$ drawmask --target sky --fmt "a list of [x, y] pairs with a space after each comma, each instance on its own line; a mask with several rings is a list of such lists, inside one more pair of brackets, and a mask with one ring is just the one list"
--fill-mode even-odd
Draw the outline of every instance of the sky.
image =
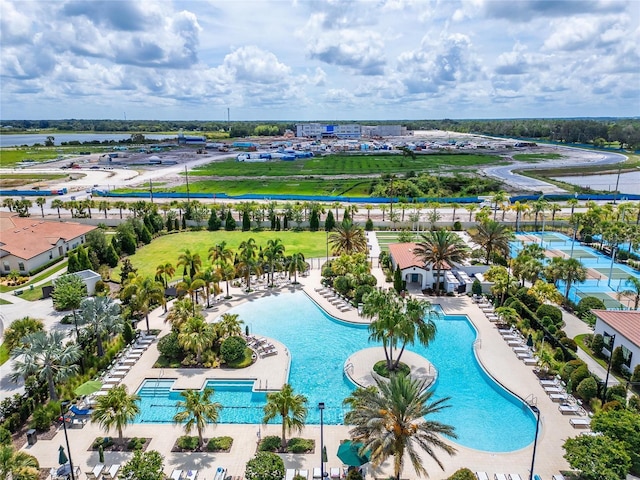
[[147, 0], [60, 0], [32, 1], [0, 0], [0, 119], [100, 119], [227, 120], [327, 121], [468, 118], [640, 117], [640, 0], [199, 0], [195, 1]]

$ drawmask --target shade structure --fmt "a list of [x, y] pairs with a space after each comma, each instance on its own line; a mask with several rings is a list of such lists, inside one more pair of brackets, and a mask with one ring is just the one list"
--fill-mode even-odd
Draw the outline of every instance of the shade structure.
[[362, 443], [356, 442], [346, 441], [339, 446], [337, 454], [338, 458], [347, 466], [354, 466], [358, 467], [370, 461], [370, 454], [367, 450], [364, 455], [360, 455], [359, 451], [362, 446]]
[[63, 446], [60, 446], [59, 449], [59, 458], [58, 460], [60, 465], [63, 465], [67, 463], [68, 461], [68, 459], [66, 455], [65, 450]]
[[102, 384], [100, 381], [90, 380], [77, 387], [74, 391], [75, 394], [79, 396], [89, 395], [98, 391], [102, 388]]

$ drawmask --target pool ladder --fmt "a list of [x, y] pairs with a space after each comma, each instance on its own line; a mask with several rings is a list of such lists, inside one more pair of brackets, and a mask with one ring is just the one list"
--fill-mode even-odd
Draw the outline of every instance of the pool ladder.
[[529, 407], [532, 406], [537, 406], [537, 397], [532, 393], [533, 394], [529, 394], [524, 400], [524, 401]]
[[354, 366], [353, 365], [351, 362], [349, 362], [344, 366], [343, 373], [346, 375], [350, 374], [349, 373], [349, 372], [353, 373]]

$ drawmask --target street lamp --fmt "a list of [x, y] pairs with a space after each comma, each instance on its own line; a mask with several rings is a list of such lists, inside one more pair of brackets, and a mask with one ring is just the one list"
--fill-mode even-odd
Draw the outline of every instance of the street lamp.
[[67, 401], [62, 401], [60, 404], [60, 411], [62, 416], [62, 420], [64, 432], [65, 439], [67, 448], [69, 463], [71, 474], [71, 480], [75, 480], [75, 474], [72, 459], [72, 455], [69, 443], [68, 435], [66, 425], [66, 421], [64, 413], [64, 408], [70, 403]]
[[529, 406], [536, 416], [536, 427], [534, 441], [531, 466], [529, 480], [533, 480], [534, 471], [534, 467], [536, 452], [537, 442], [539, 430], [540, 416], [540, 411], [538, 407], [534, 405]]
[[615, 205], [617, 201], [618, 195], [619, 182], [621, 173], [622, 166], [620, 164], [618, 171], [617, 176], [615, 189], [614, 194], [613, 204]]
[[321, 479], [324, 480], [324, 467], [323, 456], [324, 452], [323, 435], [323, 411], [325, 407], [324, 402], [318, 402], [318, 406], [320, 413], [320, 443], [321, 473]]
[[613, 354], [615, 340], [616, 334], [614, 334], [610, 336], [611, 340], [610, 348], [609, 349], [610, 353], [609, 358], [607, 371], [604, 384], [603, 386], [602, 401], [605, 402], [609, 376], [610, 372]]

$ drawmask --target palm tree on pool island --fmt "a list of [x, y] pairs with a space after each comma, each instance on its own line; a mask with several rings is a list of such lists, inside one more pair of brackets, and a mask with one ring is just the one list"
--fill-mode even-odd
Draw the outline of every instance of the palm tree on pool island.
[[267, 403], [264, 407], [264, 414], [263, 423], [265, 424], [279, 415], [282, 419], [282, 424], [281, 447], [283, 452], [287, 445], [286, 436], [287, 431], [302, 431], [304, 426], [307, 414], [307, 399], [304, 395], [298, 394], [294, 394], [293, 389], [290, 384], [285, 384], [280, 391], [267, 394]]
[[426, 390], [426, 379], [415, 379], [408, 375], [392, 374], [389, 380], [376, 378], [373, 386], [366, 388], [359, 388], [343, 401], [352, 409], [345, 415], [345, 424], [354, 426], [349, 432], [353, 441], [362, 443], [361, 453], [369, 451], [371, 464], [377, 468], [393, 455], [394, 479], [399, 480], [403, 470], [406, 454], [418, 475], [429, 476], [420, 456], [421, 451], [427, 454], [444, 470], [444, 466], [435, 454], [434, 448], [440, 449], [450, 455], [455, 455], [456, 449], [441, 439], [440, 435], [455, 439], [454, 427], [432, 420], [427, 419], [447, 407], [448, 398], [443, 398], [434, 402], [430, 402], [433, 392]]
[[202, 392], [198, 390], [185, 390], [180, 394], [183, 400], [177, 401], [176, 408], [180, 410], [175, 414], [173, 421], [177, 423], [185, 423], [184, 428], [188, 435], [194, 427], [197, 429], [200, 449], [204, 446], [203, 432], [208, 422], [214, 424], [218, 423], [219, 415], [220, 410], [224, 407], [218, 402], [213, 402], [211, 398], [214, 393], [213, 388], [205, 388]]

